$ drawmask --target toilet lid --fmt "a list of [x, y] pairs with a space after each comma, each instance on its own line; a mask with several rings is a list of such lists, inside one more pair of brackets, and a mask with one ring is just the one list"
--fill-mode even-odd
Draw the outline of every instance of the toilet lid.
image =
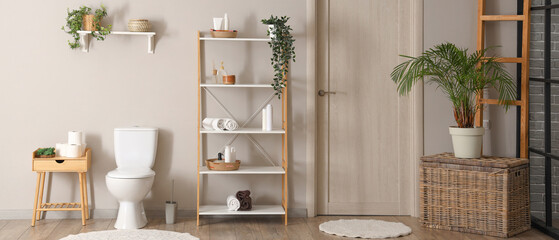
[[155, 172], [151, 169], [121, 169], [117, 168], [107, 173], [107, 177], [118, 178], [130, 179], [137, 178], [145, 178], [155, 176]]

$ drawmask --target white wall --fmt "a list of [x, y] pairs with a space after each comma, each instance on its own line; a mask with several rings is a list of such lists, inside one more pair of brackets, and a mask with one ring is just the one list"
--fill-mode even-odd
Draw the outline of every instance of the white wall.
[[[175, 197], [181, 210], [196, 210], [196, 102], [197, 80], [195, 34], [197, 30], [207, 31], [211, 26], [212, 18], [227, 12], [231, 20], [231, 27], [240, 31], [239, 37], [264, 37], [266, 28], [258, 21], [273, 14], [290, 16], [296, 42], [297, 62], [291, 65], [290, 132], [290, 152], [289, 199], [291, 208], [305, 208], [305, 185], [300, 183], [305, 181], [305, 141], [306, 70], [305, 66], [306, 50], [306, 1], [258, 1], [254, 0], [232, 1], [147, 1], [105, 1], [109, 16], [104, 22], [113, 24], [115, 30], [125, 30], [128, 18], [146, 18], [150, 20], [157, 35], [154, 55], [147, 54], [145, 37], [111, 36], [103, 42], [92, 41], [89, 53], [69, 49], [67, 41], [71, 37], [59, 29], [65, 22], [67, 8], [76, 8], [81, 4], [98, 7], [99, 1], [1, 1], [0, 8], [5, 12], [0, 17], [0, 25], [4, 31], [0, 44], [4, 48], [0, 57], [0, 109], [2, 113], [0, 147], [0, 187], [3, 193], [0, 198], [0, 213], [28, 211], [32, 208], [36, 176], [31, 170], [31, 152], [38, 147], [48, 147], [65, 140], [67, 130], [82, 130], [87, 133], [87, 144], [93, 151], [92, 168], [89, 173], [92, 208], [99, 210], [117, 209], [117, 202], [106, 190], [104, 175], [116, 167], [113, 155], [113, 128], [134, 125], [159, 127], [160, 131], [158, 153], [154, 170], [157, 174], [152, 193], [145, 203], [147, 209], [162, 209], [170, 194], [170, 179], [176, 179]], [[239, 76], [256, 77], [258, 82], [271, 80], [270, 49], [262, 42], [260, 46], [236, 46], [229, 49], [237, 52], [222, 54], [227, 69]], [[229, 185], [220, 182], [212, 186], [211, 194], [205, 196], [207, 201], [224, 202], [225, 198], [217, 199], [240, 188], [251, 188], [257, 202], [279, 202], [280, 188], [271, 193], [268, 185], [260, 183], [258, 178], [241, 176]], [[79, 188], [75, 174], [56, 173], [52, 180], [52, 190], [48, 195], [50, 201], [77, 201]], [[244, 109], [254, 105], [232, 106], [246, 120]], [[265, 179], [264, 183], [279, 184], [279, 178]], [[275, 146], [272, 139], [263, 139], [264, 145]], [[243, 57], [247, 51], [252, 60]], [[242, 63], [253, 60], [254, 65]]]
[[[424, 0], [424, 49], [426, 50], [439, 43], [451, 42], [460, 47], [467, 48], [472, 51], [476, 51], [477, 17], [477, 1], [449, 0]], [[456, 125], [453, 115], [451, 103], [441, 91], [437, 90], [435, 85], [426, 85], [424, 89], [424, 145], [425, 155], [435, 154], [442, 152], [452, 152], [452, 145], [450, 136], [447, 127]], [[488, 112], [491, 128], [486, 133], [484, 140], [484, 154], [514, 157], [516, 152], [516, 110], [512, 107], [506, 114], [502, 108], [495, 106], [490, 106]], [[501, 22], [499, 23], [488, 23], [486, 31], [487, 35], [486, 46], [502, 46], [495, 50], [495, 54], [505, 57], [516, 57], [516, 22]], [[487, 1], [487, 14], [516, 14], [516, 1]], [[511, 64], [506, 65], [515, 79], [517, 69]], [[492, 98], [496, 97], [490, 93]]]

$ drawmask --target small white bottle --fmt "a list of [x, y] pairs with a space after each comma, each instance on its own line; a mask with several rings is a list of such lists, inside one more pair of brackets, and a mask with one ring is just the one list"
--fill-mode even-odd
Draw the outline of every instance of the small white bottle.
[[262, 112], [262, 130], [265, 131], [266, 131], [267, 121], [266, 122], [267, 118], [266, 113], [266, 108], [263, 108], [261, 112]]
[[273, 121], [273, 111], [271, 103], [266, 106], [266, 131], [272, 131]]
[[223, 23], [223, 30], [229, 30], [229, 19], [227, 13], [224, 14]]

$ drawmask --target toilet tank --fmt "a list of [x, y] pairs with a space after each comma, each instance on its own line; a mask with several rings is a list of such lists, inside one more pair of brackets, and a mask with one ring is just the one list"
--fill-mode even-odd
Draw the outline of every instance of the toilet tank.
[[116, 164], [118, 168], [152, 168], [154, 164], [156, 155], [157, 146], [158, 128], [134, 127], [129, 128], [114, 128], [114, 147]]

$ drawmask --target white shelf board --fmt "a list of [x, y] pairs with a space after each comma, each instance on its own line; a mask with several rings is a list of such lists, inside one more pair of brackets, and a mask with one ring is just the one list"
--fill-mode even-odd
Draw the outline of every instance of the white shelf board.
[[281, 205], [253, 205], [251, 210], [247, 211], [229, 211], [226, 205], [200, 205], [199, 212], [200, 215], [284, 215], [285, 211]]
[[[148, 47], [147, 52], [151, 54], [155, 53], [154, 52], [154, 36], [157, 34], [154, 32], [139, 32], [117, 31], [110, 31], [112, 32], [108, 35], [133, 35], [146, 36], [148, 41]], [[89, 52], [89, 39], [91, 32], [92, 31], [77, 31], [80, 35], [80, 43], [82, 47], [82, 51], [85, 52]]]
[[271, 131], [264, 131], [260, 128], [242, 128], [232, 131], [224, 131], [210, 130], [202, 128], [201, 127], [200, 133], [209, 134], [284, 134], [286, 130], [280, 129], [274, 129]]
[[217, 175], [230, 175], [257, 174], [285, 174], [285, 170], [282, 167], [278, 166], [245, 166], [241, 165], [239, 169], [234, 171], [222, 171], [208, 170], [206, 166], [200, 166], [200, 174]]
[[[154, 32], [138, 32], [120, 31], [110, 31], [112, 32], [108, 35], [141, 35], [152, 36], [157, 34]], [[89, 34], [92, 32], [90, 31], [78, 31], [78, 33], [83, 34]], [[98, 33], [97, 30], [96, 33]]]
[[201, 87], [212, 87], [231, 88], [272, 88], [272, 85], [270, 84], [200, 84]]
[[269, 42], [272, 40], [269, 38], [222, 38], [204, 37], [200, 37], [200, 40], [211, 41], [245, 41], [264, 42]]

